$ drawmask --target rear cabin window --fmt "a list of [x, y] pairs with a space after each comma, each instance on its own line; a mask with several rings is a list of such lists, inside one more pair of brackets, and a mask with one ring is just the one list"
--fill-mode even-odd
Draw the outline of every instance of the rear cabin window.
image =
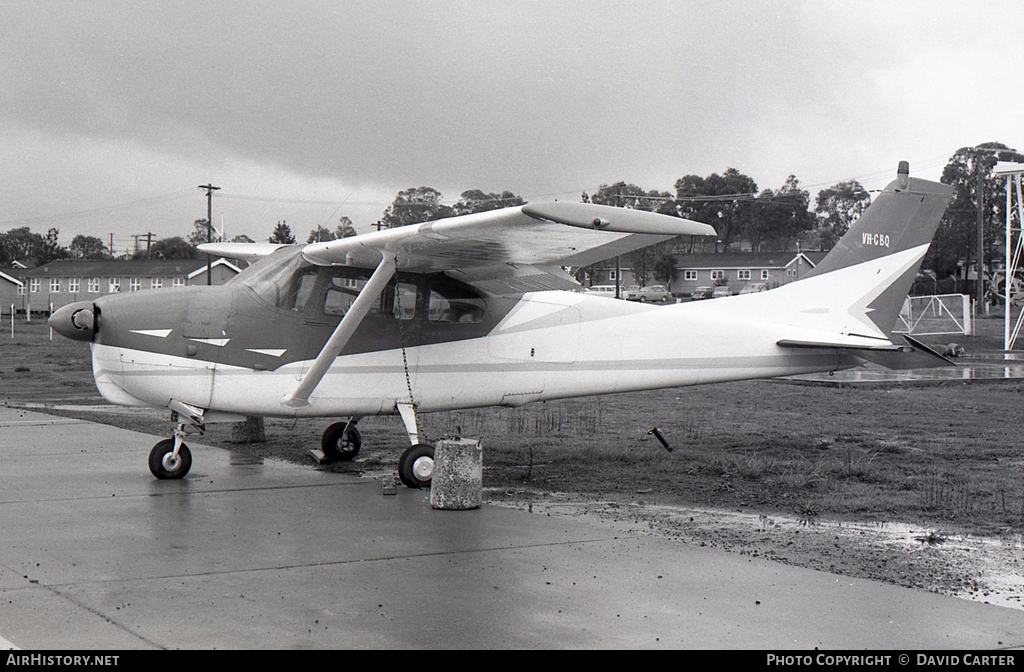
[[486, 310], [486, 304], [484, 299], [466, 287], [441, 283], [437, 283], [430, 289], [428, 309], [428, 318], [431, 322], [446, 323], [477, 323], [483, 321]]

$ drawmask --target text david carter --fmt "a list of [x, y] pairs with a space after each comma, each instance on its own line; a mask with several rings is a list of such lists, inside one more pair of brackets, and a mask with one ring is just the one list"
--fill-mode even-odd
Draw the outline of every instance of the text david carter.
[[967, 666], [997, 665], [1004, 666], [1015, 666], [1016, 659], [1014, 655], [980, 655], [974, 654], [952, 655], [930, 655], [918, 653], [913, 660], [909, 654], [891, 655], [848, 655], [819, 653], [815, 656], [803, 655], [787, 655], [767, 654], [767, 664], [787, 666], [862, 666], [891, 665], [895, 656], [899, 665], [908, 665], [912, 662], [919, 666], [935, 665], [950, 666], [962, 665]]

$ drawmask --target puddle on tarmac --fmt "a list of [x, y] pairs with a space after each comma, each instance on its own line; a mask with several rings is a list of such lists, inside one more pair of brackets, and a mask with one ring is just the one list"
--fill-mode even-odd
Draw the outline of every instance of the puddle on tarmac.
[[1024, 379], [1024, 353], [999, 353], [967, 355], [954, 359], [957, 365], [925, 369], [916, 369], [901, 371], [889, 370], [879, 366], [870, 364], [853, 369], [828, 373], [820, 373], [786, 377], [783, 380], [822, 382], [834, 384], [865, 383], [924, 382]]
[[264, 466], [264, 460], [263, 456], [252, 454], [248, 454], [232, 450], [229, 453], [229, 464], [232, 466]]

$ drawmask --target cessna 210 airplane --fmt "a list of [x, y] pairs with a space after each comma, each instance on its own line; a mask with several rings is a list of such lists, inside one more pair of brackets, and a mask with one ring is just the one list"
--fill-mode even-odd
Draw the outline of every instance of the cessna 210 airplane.
[[362, 445], [356, 422], [368, 415], [400, 414], [411, 444], [399, 459], [398, 474], [409, 488], [428, 485], [433, 471], [433, 447], [419, 436], [416, 413], [497, 405], [518, 406], [535, 401], [845, 369], [872, 362], [894, 369], [953, 364], [910, 336], [894, 337], [892, 329], [952, 192], [946, 185], [909, 177], [909, 166], [902, 161], [897, 175], [817, 267], [802, 279], [765, 292], [661, 307], [584, 294], [562, 267], [586, 265], [680, 235], [716, 235], [710, 225], [650, 212], [568, 202], [529, 204], [306, 245], [206, 244], [203, 252], [251, 260], [253, 264], [225, 285], [131, 292], [68, 305], [52, 314], [48, 324], [67, 338], [90, 342], [96, 388], [110, 403], [168, 409], [177, 428], [150, 451], [149, 466], [156, 478], [183, 478], [193, 462], [184, 437], [212, 422], [236, 422], [252, 416], [348, 418], [330, 425], [322, 436], [323, 453], [334, 460], [353, 459]]

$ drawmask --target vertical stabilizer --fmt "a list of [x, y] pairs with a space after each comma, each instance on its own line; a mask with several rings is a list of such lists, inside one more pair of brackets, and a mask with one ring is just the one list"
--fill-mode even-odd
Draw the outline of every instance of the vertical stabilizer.
[[[901, 162], [897, 178], [882, 191], [825, 258], [796, 285], [813, 278], [861, 265], [866, 268], [877, 266], [877, 261], [884, 257], [908, 259], [910, 263], [901, 264], [897, 276], [885, 278], [886, 286], [876, 287], [869, 304], [863, 306], [865, 315], [889, 338], [904, 301], [913, 283], [924, 256], [953, 193], [952, 187], [927, 180], [910, 178], [908, 162]], [[868, 277], [864, 277], [866, 283], [879, 281]]]

